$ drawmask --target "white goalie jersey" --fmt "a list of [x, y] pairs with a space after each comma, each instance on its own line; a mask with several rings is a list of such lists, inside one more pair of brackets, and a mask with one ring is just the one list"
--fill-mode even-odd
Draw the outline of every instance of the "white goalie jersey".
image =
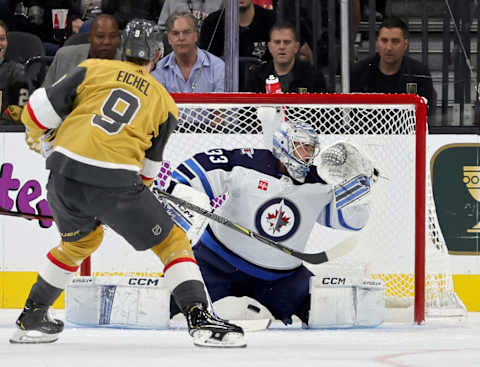
[[[333, 228], [354, 231], [360, 230], [366, 225], [369, 214], [368, 203], [351, 201], [345, 206], [345, 197], [351, 197], [350, 193], [369, 184], [359, 180], [353, 180], [347, 185], [340, 187], [327, 184], [317, 173], [316, 166], [312, 165], [304, 183], [299, 184], [280, 172], [278, 161], [269, 150], [259, 149], [237, 149], [233, 150], [216, 149], [197, 154], [179, 165], [172, 174], [172, 183], [167, 191], [171, 191], [176, 182], [188, 185], [207, 194], [211, 201], [223, 197], [221, 204], [216, 213], [227, 218], [268, 238], [299, 251], [304, 251], [311, 232], [316, 223]], [[254, 239], [239, 233], [219, 223], [211, 222], [199, 241], [230, 263], [242, 265], [234, 258], [239, 257], [252, 265], [275, 270], [289, 270], [301, 266], [301, 261], [284, 253], [279, 250], [265, 245]]]

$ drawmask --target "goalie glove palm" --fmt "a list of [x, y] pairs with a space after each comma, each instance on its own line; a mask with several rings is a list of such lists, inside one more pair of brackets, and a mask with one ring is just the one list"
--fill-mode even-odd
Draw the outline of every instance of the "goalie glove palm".
[[375, 168], [372, 160], [356, 146], [346, 141], [340, 141], [323, 149], [320, 154], [320, 162], [317, 167], [319, 175], [329, 184], [338, 185], [344, 185], [348, 182], [359, 176], [363, 176], [373, 181], [378, 175], [378, 170]]

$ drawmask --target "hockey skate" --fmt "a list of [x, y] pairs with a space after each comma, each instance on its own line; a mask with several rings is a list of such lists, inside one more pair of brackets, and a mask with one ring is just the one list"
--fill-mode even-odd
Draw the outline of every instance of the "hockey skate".
[[186, 314], [189, 332], [193, 339], [194, 345], [204, 347], [233, 348], [239, 348], [246, 347], [246, 343], [243, 330], [242, 328], [217, 317], [209, 312], [203, 304], [196, 304], [191, 306]]
[[51, 343], [57, 341], [59, 333], [63, 332], [64, 323], [57, 319], [53, 319], [49, 313], [49, 306], [38, 305], [29, 300], [26, 304], [21, 314], [16, 322], [17, 330], [10, 339], [10, 343], [25, 344]]

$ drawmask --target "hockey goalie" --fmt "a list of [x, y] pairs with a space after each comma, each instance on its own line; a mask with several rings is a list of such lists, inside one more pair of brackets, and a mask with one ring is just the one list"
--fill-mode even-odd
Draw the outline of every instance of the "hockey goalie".
[[[209, 209], [211, 201], [218, 205], [218, 198], [223, 198], [215, 213], [247, 228], [251, 228], [261, 235], [297, 251], [304, 251], [311, 232], [315, 224], [356, 234], [367, 224], [369, 215], [368, 197], [377, 173], [371, 160], [357, 147], [345, 141], [338, 142], [321, 150], [318, 135], [306, 121], [285, 121], [280, 110], [259, 111], [259, 119], [269, 123], [267, 130], [271, 132], [271, 149], [214, 149], [197, 154], [175, 167], [169, 187], [159, 187], [158, 179], [153, 191], [165, 189], [175, 196]], [[379, 285], [346, 285], [346, 291], [333, 287], [326, 289], [318, 287], [313, 274], [299, 259], [269, 246], [217, 222], [207, 220], [201, 215], [169, 203], [172, 208], [171, 214], [181, 222], [194, 244], [194, 253], [213, 302], [229, 297], [248, 297], [263, 305], [273, 317], [288, 325], [295, 314], [306, 326], [316, 327], [375, 326], [382, 322], [383, 292]], [[321, 300], [324, 295], [331, 299], [347, 298], [348, 309], [326, 309]], [[358, 294], [368, 295], [361, 298], [367, 305], [359, 304], [377, 317], [358, 315]], [[338, 255], [352, 249], [352, 240], [339, 244]], [[319, 154], [320, 161], [319, 167], [312, 163]], [[180, 311], [173, 305], [171, 312], [172, 316]], [[350, 314], [339, 321], [337, 315]], [[327, 319], [321, 313], [331, 313]]]

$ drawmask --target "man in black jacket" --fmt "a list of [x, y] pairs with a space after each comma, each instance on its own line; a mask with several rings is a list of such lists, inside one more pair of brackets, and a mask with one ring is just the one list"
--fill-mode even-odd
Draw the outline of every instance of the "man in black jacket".
[[412, 58], [404, 55], [408, 48], [408, 28], [405, 22], [397, 17], [385, 18], [379, 29], [376, 43], [377, 47], [377, 54], [367, 58], [353, 65], [351, 72], [351, 92], [384, 93], [410, 93], [417, 94], [427, 99], [428, 103], [429, 115], [431, 115], [435, 106], [435, 93], [430, 72], [427, 66]]
[[[257, 60], [262, 61], [270, 60], [271, 56], [267, 51], [268, 33], [275, 20], [275, 16], [274, 12], [254, 4], [253, 0], [239, 0], [239, 55], [240, 59], [239, 70], [239, 91], [246, 91], [245, 86], [245, 75], [249, 66]], [[209, 14], [202, 24], [198, 43], [200, 48], [206, 50], [214, 55], [222, 58], [224, 57], [225, 25], [225, 9], [223, 8]]]
[[273, 60], [258, 66], [249, 71], [247, 77], [246, 90], [253, 92], [261, 92], [265, 93], [265, 82], [269, 75], [273, 75], [278, 77], [283, 92], [300, 93], [327, 92], [326, 85], [324, 77], [320, 72], [316, 72], [309, 63], [299, 60], [297, 56], [300, 47], [294, 26], [287, 22], [279, 22], [272, 27], [270, 33], [270, 40], [268, 43], [268, 48], [273, 58]]

